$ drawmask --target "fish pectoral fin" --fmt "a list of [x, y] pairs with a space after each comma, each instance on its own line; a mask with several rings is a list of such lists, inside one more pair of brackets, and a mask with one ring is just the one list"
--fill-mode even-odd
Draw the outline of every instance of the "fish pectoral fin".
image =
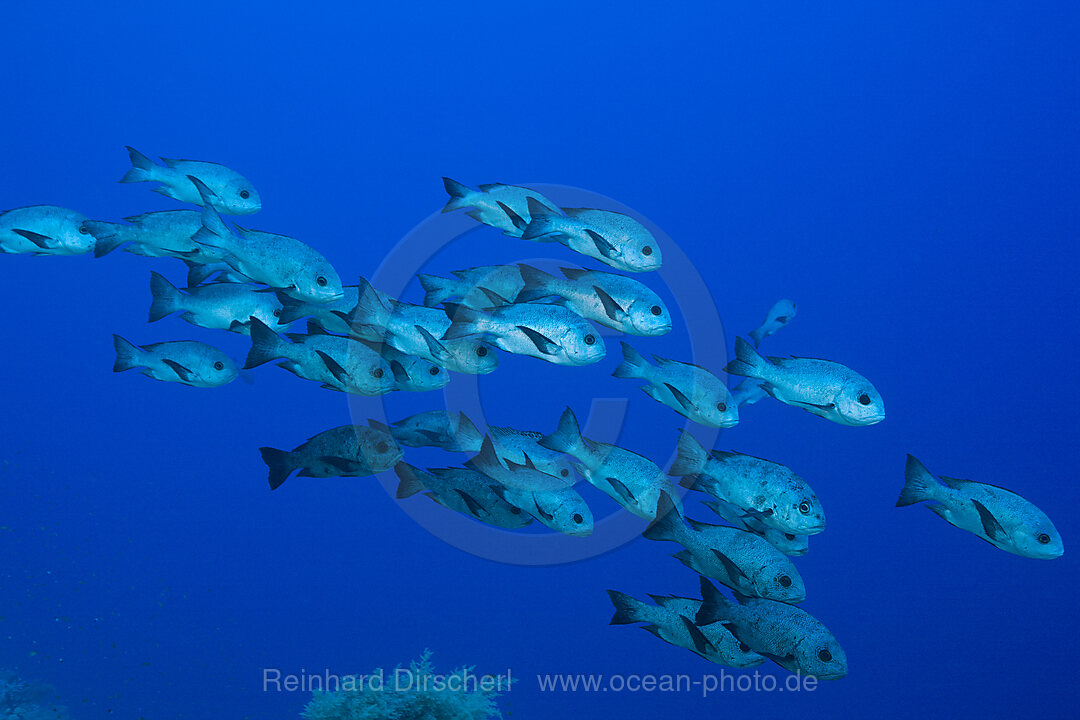
[[668, 383], [664, 383], [665, 386], [680, 405], [687, 411], [693, 410], [693, 404], [686, 395], [674, 386]]
[[978, 500], [972, 499], [972, 503], [978, 512], [983, 526], [984, 531], [989, 538], [996, 540], [1003, 537], [1007, 534], [1003, 527], [993, 514], [981, 503]]
[[454, 491], [463, 499], [471, 514], [478, 517], [482, 515], [487, 515], [489, 514], [485, 508], [469, 494], [459, 489], [455, 488]]
[[717, 549], [713, 548], [712, 552], [723, 565], [729, 576], [732, 580], [736, 580], [741, 577], [749, 584], [750, 579], [733, 560]]
[[413, 327], [423, 338], [427, 346], [429, 351], [434, 358], [441, 360], [448, 358], [450, 354], [446, 347], [437, 339], [423, 326], [417, 324]]
[[478, 286], [477, 289], [482, 292], [488, 301], [492, 303], [493, 307], [499, 307], [511, 304], [510, 301], [500, 295], [494, 291], [488, 288], [482, 286]]
[[615, 477], [608, 477], [606, 480], [618, 494], [630, 503], [636, 503], [637, 501], [635, 496], [625, 484]]
[[339, 382], [345, 383], [349, 375], [347, 371], [335, 360], [323, 351], [317, 350], [316, 352], [322, 360], [326, 367]]
[[163, 363], [170, 367], [182, 380], [189, 381], [194, 377], [194, 373], [189, 369], [177, 362], [170, 359], [164, 359]]
[[523, 452], [524, 459], [525, 461], [524, 466], [529, 469], [535, 470], [537, 469], [534, 463], [530, 457], [527, 453]]
[[597, 249], [604, 257], [613, 258], [618, 255], [616, 247], [597, 232], [587, 228], [586, 232], [592, 240]]
[[406, 381], [410, 380], [409, 374], [406, 368], [397, 360], [395, 359], [390, 361], [390, 365], [392, 372], [395, 377], [401, 379], [402, 377]]
[[527, 225], [523, 218], [519, 215], [510, 207], [498, 200], [497, 204], [508, 217], [513, 225], [520, 230], [524, 230]]
[[594, 285], [593, 290], [601, 301], [605, 312], [610, 319], [618, 321], [626, 317], [626, 311], [604, 290], [598, 286]]
[[541, 517], [549, 522], [554, 522], [554, 515], [545, 511], [539, 504], [534, 492], [533, 497], [533, 503], [535, 508]]
[[774, 513], [772, 508], [763, 511], [757, 510], [750, 510], [739, 516], [742, 519], [750, 518], [761, 519], [771, 517]]
[[526, 326], [518, 325], [517, 328], [519, 330], [529, 338], [540, 352], [546, 355], [555, 355], [559, 349], [559, 345], [539, 332]]
[[55, 240], [49, 236], [38, 233], [32, 231], [15, 228], [11, 231], [30, 241], [42, 249], [50, 249], [56, 246]]
[[362, 464], [355, 460], [333, 456], [323, 456], [318, 458], [321, 462], [329, 465], [342, 472], [357, 472], [363, 468]]
[[710, 651], [715, 651], [715, 647], [698, 627], [687, 617], [679, 615], [694, 644], [696, 651], [703, 655]]

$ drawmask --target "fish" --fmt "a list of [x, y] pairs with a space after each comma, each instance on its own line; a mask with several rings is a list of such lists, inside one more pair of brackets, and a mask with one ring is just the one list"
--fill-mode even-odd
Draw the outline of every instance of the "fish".
[[[231, 215], [245, 215], [257, 212], [261, 209], [261, 198], [251, 182], [235, 171], [223, 165], [211, 162], [161, 158], [164, 166], [154, 163], [151, 159], [129, 146], [127, 149], [132, 166], [119, 183], [156, 182], [161, 183], [154, 191], [178, 201], [202, 206], [209, 201], [218, 212]], [[212, 195], [204, 196], [192, 181], [192, 177], [196, 178], [212, 191]]]
[[398, 443], [410, 447], [436, 447], [451, 452], [479, 452], [482, 445], [483, 437], [471, 420], [463, 413], [451, 414], [444, 410], [433, 410], [420, 413], [392, 422], [391, 433]]
[[445, 387], [450, 381], [449, 373], [445, 368], [425, 358], [408, 355], [385, 343], [364, 342], [373, 350], [383, 356], [389, 363], [399, 390], [417, 392], [429, 391]]
[[440, 505], [493, 526], [508, 529], [518, 529], [531, 525], [533, 517], [500, 497], [493, 489], [494, 482], [481, 473], [463, 468], [431, 468], [426, 472], [401, 461], [394, 467], [399, 480], [396, 496], [399, 500], [422, 492]]
[[80, 255], [93, 251], [96, 241], [86, 224], [88, 218], [74, 210], [50, 205], [39, 205], [12, 209], [0, 213], [0, 253], [13, 254], [58, 255]]
[[730, 391], [733, 399], [739, 407], [754, 404], [763, 398], [768, 397], [768, 393], [764, 390], [759, 382], [752, 378], [744, 378], [735, 388]]
[[905, 470], [905, 484], [896, 503], [900, 507], [926, 501], [929, 509], [952, 525], [972, 533], [998, 548], [1023, 557], [1038, 559], [1056, 559], [1064, 553], [1062, 538], [1052, 522], [1044, 512], [1024, 498], [1006, 489], [989, 484], [940, 476], [940, 483], [915, 456], [908, 455]]
[[457, 297], [462, 305], [479, 309], [487, 309], [495, 306], [499, 303], [482, 291], [482, 287], [502, 297], [513, 299], [520, 293], [524, 286], [520, 269], [515, 265], [484, 266], [452, 271], [452, 279], [429, 274], [418, 274], [417, 278], [425, 292], [424, 305], [428, 307], [437, 307], [446, 300]]
[[700, 580], [703, 600], [694, 622], [700, 626], [707, 626], [715, 622], [721, 622], [739, 639], [754, 651], [772, 660], [790, 672], [813, 676], [822, 680], [840, 679], [847, 674], [846, 653], [826, 626], [803, 609], [793, 605], [762, 598], [748, 597], [735, 592], [736, 604], [723, 596], [709, 580], [702, 576]]
[[718, 581], [747, 596], [764, 597], [781, 602], [797, 604], [806, 598], [805, 584], [791, 560], [763, 538], [753, 533], [734, 527], [713, 525], [686, 518], [676, 509], [667, 492], [660, 494], [656, 511], [656, 519], [643, 534], [645, 538], [658, 541], [672, 541], [686, 548], [673, 556], [695, 572]]
[[[193, 261], [197, 258], [202, 259], [203, 250], [190, 238], [202, 228], [202, 212], [195, 210], [170, 210], [145, 213], [124, 218], [124, 223], [119, 223], [91, 220], [84, 224], [96, 240], [94, 254], [99, 258], [120, 247], [133, 254], [149, 257], [172, 257], [187, 261]], [[220, 262], [222, 253], [209, 253], [205, 262]]]
[[635, 336], [659, 336], [670, 332], [672, 325], [670, 313], [658, 295], [645, 285], [636, 280], [618, 274], [577, 268], [560, 268], [565, 278], [559, 278], [523, 263], [519, 263], [523, 286], [516, 298], [516, 302], [531, 302], [552, 296], [564, 298], [567, 306], [582, 317], [613, 329]]
[[561, 453], [549, 450], [538, 443], [544, 437], [544, 433], [532, 430], [522, 430], [501, 426], [488, 426], [488, 431], [492, 438], [497, 452], [501, 458], [520, 464], [531, 464], [544, 473], [566, 479], [574, 478], [572, 463]]
[[609, 624], [618, 625], [637, 623], [647, 623], [643, 628], [669, 644], [686, 649], [714, 663], [736, 668], [755, 667], [764, 663], [766, 659], [738, 640], [721, 622], [699, 627], [692, 621], [701, 607], [701, 600], [671, 596], [649, 596], [657, 605], [650, 605], [624, 593], [609, 589], [608, 594], [616, 610]]
[[316, 326], [309, 324], [307, 334], [290, 333], [287, 340], [276, 333], [257, 318], [251, 318], [249, 322], [252, 345], [243, 369], [250, 369], [274, 360], [284, 360], [278, 365], [301, 378], [319, 383], [323, 388], [364, 396], [379, 396], [397, 389], [397, 383], [390, 365], [381, 355], [362, 343], [348, 338], [325, 334]]
[[780, 531], [800, 535], [812, 535], [824, 531], [826, 523], [821, 502], [807, 483], [787, 467], [780, 464], [741, 453], [717, 451], [708, 452], [689, 432], [681, 431], [677, 446], [677, 457], [670, 470], [671, 475], [682, 478], [681, 484], [685, 487], [705, 492], [722, 501], [743, 509], [744, 514], [757, 518], [765, 525]]
[[153, 299], [150, 307], [148, 321], [154, 322], [174, 313], [181, 312], [181, 318], [194, 325], [210, 329], [226, 330], [246, 335], [250, 335], [250, 319], [254, 316], [274, 331], [284, 331], [290, 324], [279, 322], [281, 305], [273, 294], [260, 292], [251, 285], [234, 283], [218, 283], [197, 286], [186, 291], [180, 290], [159, 273], [151, 271], [150, 287]]
[[219, 349], [197, 341], [173, 341], [137, 346], [118, 335], [113, 334], [116, 357], [112, 372], [121, 372], [135, 368], [147, 377], [164, 382], [174, 382], [189, 386], [206, 388], [223, 386], [233, 381], [238, 375], [238, 369], [234, 361]]
[[868, 379], [839, 363], [825, 360], [795, 357], [787, 358], [763, 357], [742, 337], [736, 339], [735, 357], [724, 370], [730, 374], [754, 378], [760, 382], [762, 388], [775, 399], [840, 424], [851, 426], [866, 426], [881, 422], [885, 417], [883, 399]]
[[658, 270], [662, 265], [662, 256], [655, 238], [641, 223], [626, 215], [612, 211], [584, 208], [562, 208], [562, 213], [556, 212], [531, 198], [526, 199], [531, 220], [521, 235], [522, 239], [543, 242], [559, 242], [574, 251], [621, 270], [631, 272], [648, 272]]
[[366, 340], [385, 343], [408, 355], [425, 358], [438, 365], [459, 373], [477, 375], [493, 372], [498, 366], [498, 357], [481, 337], [447, 338], [445, 334], [452, 324], [443, 310], [398, 301], [376, 290], [361, 277], [356, 306], [347, 314], [338, 314], [339, 318], [347, 323], [351, 334]]
[[441, 212], [446, 213], [466, 207], [473, 208], [465, 214], [481, 223], [502, 230], [505, 235], [519, 238], [531, 220], [529, 199], [550, 212], [559, 213], [558, 206], [539, 193], [528, 188], [497, 183], [480, 185], [476, 190], [449, 178], [443, 177], [444, 187], [450, 198]]
[[[578, 461], [575, 468], [591, 484], [607, 494], [633, 514], [651, 520], [655, 519], [657, 503], [661, 494], [665, 493], [674, 498], [678, 497], [673, 485], [656, 464], [641, 455], [614, 445], [590, 440], [583, 437], [576, 416], [568, 406], [562, 414], [556, 431], [538, 441], [540, 445], [550, 450], [567, 454]], [[676, 503], [681, 514], [681, 503], [676, 499]]]
[[[348, 317], [356, 305], [359, 297], [359, 288], [356, 284], [343, 286], [343, 295], [340, 299], [328, 302], [309, 302], [298, 299], [284, 292], [276, 292], [278, 299], [283, 306], [281, 318], [285, 322], [291, 322], [307, 317], [311, 319], [328, 333], [345, 336], [354, 335], [352, 324]], [[377, 342], [381, 336], [377, 333], [372, 333], [368, 339]]]
[[479, 453], [465, 463], [466, 467], [486, 475], [497, 483], [493, 490], [504, 500], [528, 513], [545, 525], [561, 533], [577, 537], [589, 536], [593, 530], [593, 516], [586, 502], [564, 478], [541, 472], [532, 463], [520, 464], [498, 458], [491, 436], [485, 436]]
[[[202, 212], [203, 227], [191, 237], [201, 248], [214, 253], [223, 253], [225, 261], [237, 271], [257, 282], [310, 302], [331, 302], [344, 296], [340, 276], [326, 258], [305, 243], [288, 236], [249, 230], [237, 226], [237, 233], [230, 232], [213, 206], [206, 206]], [[196, 179], [195, 183], [206, 193], [206, 188]]]
[[808, 536], [782, 532], [765, 524], [757, 517], [730, 503], [715, 499], [701, 503], [723, 519], [736, 527], [758, 535], [763, 538], [787, 556], [794, 557], [805, 555], [808, 551]]
[[605, 344], [590, 324], [574, 312], [562, 306], [543, 304], [504, 304], [487, 311], [476, 310], [460, 304], [444, 302], [445, 313], [452, 322], [443, 337], [444, 341], [468, 337], [483, 337], [486, 341], [507, 352], [537, 358], [554, 364], [576, 366], [588, 365], [600, 361], [605, 355]]
[[639, 352], [626, 342], [622, 342], [623, 361], [613, 372], [613, 377], [644, 380], [647, 384], [640, 388], [651, 398], [673, 409], [678, 413], [697, 423], [708, 427], [727, 428], [737, 425], [739, 421], [738, 405], [724, 383], [707, 370], [697, 365], [668, 359], [653, 355], [656, 365], [650, 364]]
[[277, 489], [296, 471], [299, 477], [327, 478], [332, 477], [361, 477], [373, 475], [393, 467], [404, 458], [401, 448], [396, 444], [385, 426], [375, 421], [369, 421], [369, 426], [347, 425], [334, 428], [318, 433], [290, 452], [265, 446], [258, 449], [268, 469], [268, 480], [271, 490]]
[[757, 328], [749, 333], [755, 348], [760, 346], [760, 342], [765, 338], [770, 336], [788, 324], [796, 316], [796, 305], [792, 300], [780, 299], [770, 309], [764, 322]]

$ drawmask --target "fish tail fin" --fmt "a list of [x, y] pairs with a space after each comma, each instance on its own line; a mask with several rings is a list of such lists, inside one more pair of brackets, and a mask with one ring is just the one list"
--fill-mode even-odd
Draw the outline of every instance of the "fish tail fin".
[[448, 177], [442, 177], [444, 187], [450, 198], [440, 212], [445, 213], [469, 206], [471, 203], [467, 202], [467, 197], [474, 191], [467, 186]]
[[725, 368], [725, 372], [730, 374], [765, 379], [762, 374], [770, 364], [768, 360], [761, 355], [743, 338], [737, 336], [735, 344], [735, 352], [736, 358], [730, 361]]
[[626, 342], [621, 342], [623, 356], [623, 360], [616, 368], [612, 374], [617, 378], [639, 379], [644, 378], [650, 365], [646, 359], [634, 348]]
[[136, 367], [144, 366], [141, 361], [142, 350], [119, 335], [114, 334], [113, 336], [116, 358], [113, 368], [113, 372], [121, 372]]
[[202, 195], [204, 204], [201, 212], [202, 226], [192, 235], [191, 240], [197, 244], [216, 249], [228, 249], [223, 244], [232, 234], [211, 202], [209, 196]]
[[531, 196], [526, 198], [530, 221], [522, 233], [522, 239], [529, 240], [537, 240], [553, 232], [552, 224], [557, 215], [549, 208]]
[[729, 620], [731, 615], [731, 602], [719, 592], [715, 586], [704, 576], [700, 576], [700, 585], [702, 597], [702, 603], [694, 620], [695, 624], [699, 626]]
[[686, 533], [686, 527], [678, 510], [667, 492], [661, 491], [657, 501], [656, 519], [643, 533], [643, 537], [651, 540], [662, 541], [672, 541], [681, 543]]
[[455, 281], [435, 275], [425, 274], [418, 274], [417, 277], [421, 285], [425, 292], [424, 305], [428, 307], [434, 307], [456, 294]]
[[361, 277], [358, 282], [358, 291], [357, 302], [348, 315], [348, 320], [351, 325], [368, 325], [379, 328], [384, 328], [389, 320], [392, 310], [382, 296], [365, 278]]
[[552, 294], [550, 287], [553, 280], [558, 279], [553, 276], [532, 266], [522, 263], [517, 263], [524, 285], [516, 299], [518, 303], [534, 301]]
[[484, 313], [461, 304], [444, 302], [443, 306], [447, 315], [451, 320], [451, 324], [444, 334], [443, 340], [449, 340], [476, 335], [482, 332], [485, 319]]
[[684, 430], [680, 434], [677, 445], [677, 457], [670, 469], [670, 474], [674, 476], [691, 476], [699, 474], [705, 469], [708, 458], [708, 452], [692, 434]]
[[610, 621], [610, 625], [624, 625], [644, 621], [645, 619], [642, 611], [647, 607], [644, 602], [618, 591], [608, 589], [607, 592], [615, 608], [615, 612]]
[[269, 469], [268, 480], [271, 490], [275, 490], [282, 485], [292, 472], [297, 469], [291, 452], [270, 447], [260, 447], [259, 450], [263, 460]]
[[145, 182], [154, 180], [153, 175], [153, 171], [157, 166], [152, 160], [138, 151], [127, 145], [127, 149], [132, 166], [119, 182], [122, 183]]
[[935, 499], [935, 495], [938, 483], [921, 462], [909, 454], [907, 458], [905, 470], [905, 484], [902, 489], [896, 504], [897, 507], [907, 506], [923, 501]]
[[285, 341], [264, 323], [256, 317], [250, 317], [250, 334], [252, 346], [247, 356], [243, 369], [253, 368], [276, 359], [287, 358], [288, 354], [284, 350]]
[[94, 246], [94, 257], [102, 257], [129, 240], [124, 237], [124, 230], [127, 226], [118, 223], [114, 223], [89, 220], [83, 223], [83, 227], [92, 235], [95, 241]]
[[276, 294], [282, 308], [278, 317], [278, 322], [282, 324], [288, 324], [311, 315], [312, 309], [308, 303], [302, 300], [293, 297], [284, 292], [280, 292]]
[[763, 337], [764, 339], [765, 331], [763, 326], [755, 329], [749, 333], [749, 337], [752, 339], [754, 348], [758, 348]]
[[572, 455], [583, 443], [579, 424], [576, 417], [571, 408], [567, 407], [562, 414], [555, 432], [540, 439], [538, 443], [547, 449]]
[[148, 322], [154, 322], [182, 309], [182, 293], [163, 276], [155, 271], [151, 271], [150, 278], [150, 286], [153, 299], [149, 311]]
[[183, 260], [188, 267], [187, 284], [189, 288], [197, 286], [207, 279], [218, 270], [212, 266], [202, 264], [189, 260]]
[[427, 478], [431, 477], [431, 475], [405, 462], [399, 462], [394, 466], [394, 470], [400, 481], [396, 493], [396, 498], [399, 499], [410, 497], [428, 488], [424, 481]]

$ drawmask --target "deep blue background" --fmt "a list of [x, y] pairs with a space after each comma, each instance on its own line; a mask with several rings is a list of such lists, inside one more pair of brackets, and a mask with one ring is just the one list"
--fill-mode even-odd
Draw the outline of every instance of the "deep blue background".
[[[888, 420], [872, 428], [844, 428], [770, 401], [752, 407], [718, 445], [783, 461], [812, 483], [825, 505], [830, 527], [797, 563], [809, 589], [805, 607], [829, 625], [848, 652], [850, 676], [801, 695], [540, 694], [536, 672], [710, 672], [720, 669], [631, 628], [609, 628], [608, 586], [636, 594], [696, 591], [695, 577], [667, 555], [676, 548], [639, 539], [614, 553], [568, 566], [531, 568], [495, 564], [454, 550], [412, 522], [374, 480], [292, 481], [271, 495], [256, 447], [289, 446], [351, 417], [342, 398], [269, 367], [219, 391], [198, 390], [111, 373], [113, 331], [138, 342], [199, 337], [243, 355], [243, 338], [201, 331], [175, 318], [146, 326], [150, 267], [175, 275], [179, 264], [116, 254], [105, 259], [0, 257], [0, 303], [5, 316], [0, 517], [0, 664], [56, 684], [77, 718], [295, 718], [308, 696], [262, 693], [260, 668], [362, 670], [408, 661], [430, 647], [440, 669], [465, 663], [523, 678], [502, 706], [516, 717], [652, 717], [675, 710], [752, 717], [832, 717], [853, 708], [882, 717], [1061, 716], [1076, 704], [1076, 410], [1078, 177], [1077, 10], [1075, 3], [794, 3], [596, 7], [567, 2], [391, 5], [308, 3], [95, 4], [84, 12], [59, 3], [15, 4], [4, 13], [1, 207], [58, 203], [104, 220], [175, 205], [142, 186], [120, 186], [127, 143], [149, 154], [217, 160], [240, 170], [261, 189], [265, 209], [244, 224], [298, 236], [324, 251], [347, 280], [373, 271], [392, 244], [446, 201], [440, 181], [560, 183], [606, 194], [650, 218], [693, 257], [711, 287], [731, 340], [756, 326], [779, 296], [797, 300], [801, 314], [765, 348], [843, 361], [872, 379], [887, 401]], [[1059, 561], [1041, 562], [1004, 554], [918, 508], [894, 509], [906, 451], [918, 455], [933, 471], [1012, 487], [1050, 513], [1070, 549]], [[481, 384], [489, 420], [550, 430], [562, 406], [629, 392], [633, 400], [625, 444], [660, 461], [669, 456], [680, 418], [609, 375], [619, 350], [609, 339], [609, 357], [598, 367], [569, 369], [513, 358]], [[539, 247], [482, 230], [471, 237], [477, 255], [443, 259], [440, 269], [533, 256]], [[687, 341], [677, 332], [639, 345], [674, 355]], [[442, 402], [436, 393], [407, 400], [418, 409]], [[610, 511], [611, 501], [593, 492], [594, 511]]]

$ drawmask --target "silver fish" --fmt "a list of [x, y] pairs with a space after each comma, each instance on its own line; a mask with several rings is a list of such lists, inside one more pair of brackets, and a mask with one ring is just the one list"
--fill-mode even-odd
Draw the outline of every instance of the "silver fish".
[[0, 253], [50, 255], [77, 255], [92, 252], [96, 241], [86, 225], [87, 217], [73, 210], [50, 205], [39, 205], [13, 209], [0, 213]]
[[470, 337], [481, 337], [506, 352], [538, 358], [554, 364], [581, 366], [597, 362], [605, 356], [604, 343], [589, 323], [571, 310], [557, 305], [537, 304], [507, 304], [484, 312], [455, 303], [444, 303], [446, 314], [453, 321], [443, 336], [444, 341]]
[[444, 176], [443, 182], [450, 199], [441, 211], [445, 213], [466, 207], [473, 208], [466, 213], [470, 217], [484, 224], [502, 230], [507, 236], [520, 237], [531, 219], [529, 206], [527, 202], [531, 200], [551, 212], [558, 213], [557, 205], [537, 192], [523, 187], [501, 184], [483, 184], [476, 190]]
[[348, 338], [325, 334], [317, 327], [309, 325], [309, 334], [287, 334], [290, 342], [280, 336], [256, 318], [250, 318], [250, 331], [252, 345], [243, 368], [249, 369], [277, 359], [285, 360], [278, 365], [304, 379], [320, 383], [323, 388], [366, 396], [382, 395], [397, 389], [397, 383], [389, 364], [381, 355], [362, 343]]
[[246, 335], [250, 335], [250, 318], [255, 317], [275, 331], [282, 331], [288, 328], [288, 323], [279, 323], [281, 305], [272, 293], [260, 292], [249, 284], [219, 283], [198, 286], [183, 292], [157, 272], [151, 271], [151, 291], [153, 299], [149, 312], [148, 322], [154, 322], [179, 311], [184, 320], [194, 325], [210, 329], [228, 330]]
[[770, 461], [739, 453], [714, 451], [710, 454], [690, 433], [682, 431], [677, 446], [678, 455], [669, 472], [674, 476], [681, 477], [684, 486], [708, 493], [719, 500], [735, 505], [768, 526], [783, 532], [802, 535], [811, 535], [824, 531], [825, 517], [820, 501], [806, 482], [787, 467]]
[[678, 501], [674, 486], [659, 467], [645, 457], [611, 444], [589, 440], [583, 437], [576, 417], [571, 409], [567, 408], [561, 416], [557, 430], [539, 441], [540, 446], [569, 455], [578, 461], [576, 468], [590, 483], [607, 494], [629, 511], [642, 518], [655, 519], [657, 503], [662, 493], [666, 493]]
[[631, 278], [612, 273], [574, 268], [560, 268], [565, 278], [559, 278], [524, 264], [518, 264], [525, 285], [516, 297], [516, 302], [530, 302], [551, 296], [563, 297], [567, 306], [583, 317], [615, 330], [638, 336], [656, 336], [668, 333], [672, 326], [670, 313], [658, 295], [645, 285]]
[[700, 610], [701, 601], [688, 598], [649, 595], [657, 605], [651, 605], [620, 592], [608, 589], [608, 594], [616, 610], [610, 622], [611, 626], [635, 623], [647, 623], [643, 628], [669, 644], [686, 649], [714, 663], [736, 668], [747, 668], [761, 665], [766, 660], [739, 640], [719, 622], [700, 627], [694, 624], [693, 619]]
[[840, 679], [847, 674], [846, 654], [827, 627], [807, 612], [796, 606], [772, 600], [735, 594], [737, 603], [730, 602], [703, 576], [700, 580], [703, 602], [694, 622], [700, 626], [706, 626], [714, 622], [721, 622], [740, 640], [756, 652], [771, 659], [785, 669], [825, 680]]
[[158, 381], [175, 382], [194, 387], [218, 387], [232, 382], [238, 375], [238, 367], [226, 354], [214, 347], [195, 341], [173, 341], [136, 346], [118, 335], [113, 335], [116, 358], [113, 368], [114, 373], [136, 368], [144, 375]]
[[504, 298], [516, 298], [525, 285], [519, 269], [515, 264], [504, 266], [484, 266], [452, 271], [452, 279], [428, 274], [418, 274], [417, 277], [425, 292], [424, 306], [435, 307], [447, 300], [455, 297], [459, 299], [461, 304], [478, 309], [487, 309], [501, 304], [480, 289], [485, 288]]
[[370, 420], [370, 427], [349, 425], [338, 427], [319, 433], [291, 451], [280, 450], [269, 447], [259, 448], [261, 455], [269, 470], [268, 480], [271, 490], [277, 489], [293, 472], [299, 471], [298, 476], [322, 478], [333, 477], [360, 477], [372, 475], [389, 469], [401, 461], [403, 454], [383, 424]]
[[556, 213], [529, 197], [527, 201], [531, 220], [521, 235], [523, 239], [544, 242], [559, 242], [570, 249], [621, 270], [632, 272], [647, 272], [659, 269], [662, 264], [661, 252], [654, 237], [641, 223], [626, 215], [612, 211], [584, 208], [562, 208], [563, 215]]
[[259, 194], [248, 180], [234, 170], [222, 165], [210, 162], [162, 158], [164, 166], [158, 165], [141, 153], [127, 146], [132, 167], [119, 182], [123, 183], [146, 182], [157, 182], [162, 184], [153, 191], [180, 201], [202, 206], [207, 200], [189, 177], [196, 177], [212, 191], [211, 202], [217, 211], [231, 215], [244, 215], [254, 213], [261, 209], [261, 200]]
[[642, 534], [646, 539], [675, 542], [686, 548], [673, 556], [699, 574], [712, 578], [746, 595], [767, 598], [788, 603], [798, 603], [805, 599], [806, 593], [803, 581], [791, 560], [760, 536], [735, 527], [712, 525], [687, 518], [686, 523], [667, 493], [661, 493], [656, 512], [657, 520]]
[[772, 335], [787, 324], [795, 317], [797, 310], [794, 302], [786, 299], [781, 299], [774, 304], [769, 311], [765, 320], [759, 327], [749, 333], [755, 347], [758, 347], [763, 339]]
[[402, 499], [423, 492], [434, 501], [445, 507], [493, 526], [508, 529], [519, 529], [532, 523], [533, 517], [500, 497], [493, 489], [494, 481], [479, 472], [463, 468], [431, 468], [427, 472], [402, 462], [395, 466], [395, 471], [400, 480], [396, 497]]
[[851, 369], [832, 361], [794, 357], [789, 358], [763, 357], [743, 338], [737, 338], [735, 347], [736, 359], [731, 361], [724, 370], [730, 374], [745, 376], [759, 380], [762, 388], [773, 397], [786, 404], [801, 408], [811, 413], [843, 425], [858, 426], [872, 425], [882, 421], [885, 416], [884, 404], [880, 394], [868, 380]]
[[1022, 497], [1006, 489], [984, 483], [941, 476], [939, 483], [916, 458], [908, 454], [905, 473], [906, 481], [896, 505], [905, 506], [929, 500], [928, 508], [954, 526], [972, 533], [1001, 549], [1020, 556], [1038, 559], [1055, 559], [1064, 553], [1062, 537], [1044, 512]]
[[737, 425], [739, 421], [738, 405], [724, 383], [711, 373], [698, 365], [652, 356], [657, 364], [652, 365], [628, 343], [622, 342], [623, 361], [613, 372], [613, 377], [645, 380], [648, 384], [640, 388], [649, 396], [695, 422], [708, 427], [727, 428]]

